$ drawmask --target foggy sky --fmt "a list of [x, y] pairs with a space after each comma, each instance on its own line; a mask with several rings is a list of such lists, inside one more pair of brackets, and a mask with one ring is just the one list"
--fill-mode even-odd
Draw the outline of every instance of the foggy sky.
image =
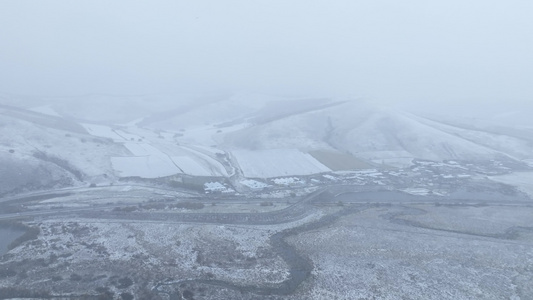
[[243, 90], [275, 94], [350, 96], [391, 101], [461, 101], [468, 100], [533, 102], [533, 0], [484, 0], [408, 1], [386, 0], [358, 1], [354, 0], [318, 1], [309, 0], [203, 1], [143, 1], [1, 0], [0, 5], [0, 92], [17, 94], [74, 95], [92, 93], [131, 94], [197, 92], [218, 90], [233, 91]]

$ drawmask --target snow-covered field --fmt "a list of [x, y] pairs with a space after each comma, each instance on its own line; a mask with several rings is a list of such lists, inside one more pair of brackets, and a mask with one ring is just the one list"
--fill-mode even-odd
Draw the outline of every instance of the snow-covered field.
[[[157, 134], [154, 132], [149, 132], [132, 127], [126, 130], [120, 129], [114, 129], [110, 126], [90, 124], [83, 124], [89, 133], [95, 136], [109, 138], [116, 142], [121, 144], [131, 152], [132, 156], [112, 157], [111, 160], [113, 167], [119, 176], [125, 177], [136, 176], [146, 178], [154, 178], [167, 176], [180, 173], [196, 176], [228, 176], [226, 170], [222, 164], [212, 157], [219, 153], [223, 153], [223, 151], [211, 149], [207, 147], [189, 147], [176, 145], [174, 141], [174, 134], [169, 132], [164, 132]], [[142, 132], [143, 136], [136, 134], [136, 131]]]
[[124, 146], [135, 156], [123, 157], [112, 157], [111, 159], [114, 169], [119, 172], [119, 175], [123, 177], [136, 176], [147, 178], [155, 178], [173, 175], [173, 174], [182, 173], [182, 171], [175, 165], [170, 157], [153, 146], [146, 143], [125, 143]]
[[332, 171], [308, 154], [295, 149], [275, 149], [271, 150], [263, 150], [259, 151], [239, 150], [231, 152], [235, 157], [244, 175], [251, 178], [268, 178], [293, 175], [307, 175]]
[[207, 164], [203, 164], [197, 159], [195, 159], [189, 156], [172, 156], [172, 160], [180, 169], [183, 173], [191, 175], [200, 176], [216, 176], [221, 174], [217, 172], [211, 166]]
[[96, 136], [101, 137], [109, 138], [116, 142], [124, 142], [127, 140], [126, 139], [122, 137], [114, 131], [111, 127], [103, 125], [90, 124], [82, 123], [81, 125], [92, 135]]
[[125, 143], [124, 145], [133, 155], [138, 156], [166, 156], [165, 154], [158, 149], [151, 145], [147, 143]]
[[30, 110], [36, 112], [52, 116], [55, 116], [60, 117], [60, 114], [59, 114], [55, 111], [51, 105], [43, 105], [45, 106], [41, 106], [30, 108]]
[[516, 172], [508, 174], [504, 175], [488, 177], [492, 180], [510, 185], [515, 186], [520, 190], [526, 193], [531, 197], [533, 197], [533, 172]]
[[137, 144], [127, 143], [127, 148], [137, 156], [121, 157], [112, 157], [111, 160], [116, 171], [120, 172], [120, 176], [139, 176], [145, 178], [156, 178], [181, 173], [196, 176], [226, 176], [227, 174], [223, 166], [215, 160], [208, 161], [197, 156], [193, 155], [185, 156], [169, 156], [153, 146], [146, 144]]
[[118, 172], [120, 177], [132, 177], [137, 176], [145, 178], [155, 178], [173, 175], [182, 172], [171, 162], [173, 161], [166, 160], [156, 156], [141, 156], [137, 157], [112, 157], [111, 160], [114, 169]]
[[526, 159], [522, 161], [524, 162], [530, 166], [531, 167], [533, 167], [533, 159]]

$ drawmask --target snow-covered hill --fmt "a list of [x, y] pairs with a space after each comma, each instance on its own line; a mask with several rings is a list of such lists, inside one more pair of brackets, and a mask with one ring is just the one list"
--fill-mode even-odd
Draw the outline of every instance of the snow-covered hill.
[[421, 117], [413, 114], [392, 109], [373, 107], [366, 103], [354, 102], [347, 102], [315, 111], [306, 112], [289, 116], [266, 123], [256, 125], [227, 134], [223, 142], [223, 146], [256, 150], [281, 148], [318, 149], [325, 149], [351, 153], [352, 155], [377, 162], [383, 161], [392, 163], [395, 159], [412, 158], [435, 160], [457, 159], [462, 160], [484, 160], [507, 156], [518, 159], [530, 158], [533, 148], [531, 141], [520, 137], [458, 127]]
[[[429, 113], [411, 113], [396, 109], [380, 107], [368, 102], [344, 99], [281, 97], [242, 93], [204, 97], [184, 96], [86, 96], [69, 99], [44, 98], [39, 101], [34, 97], [12, 99], [3, 94], [4, 105], [0, 107], [0, 154], [3, 192], [25, 186], [45, 187], [110, 181], [118, 177], [135, 176], [152, 178], [177, 174], [186, 174], [196, 176], [233, 177], [237, 176], [268, 177], [350, 170], [355, 168], [398, 167], [409, 165], [413, 159], [483, 161], [499, 158], [528, 162], [533, 161], [533, 129], [525, 124], [499, 123], [508, 113], [497, 118], [473, 119], [464, 116]], [[47, 174], [45, 182], [28, 181], [26, 174], [38, 174], [39, 179]]]
[[68, 126], [59, 128], [54, 125], [64, 123], [41, 123], [40, 119], [28, 120], [13, 116], [12, 110], [0, 110], [0, 194], [17, 191], [67, 186], [105, 181], [112, 179], [114, 172], [109, 160], [109, 156], [125, 153], [124, 149], [110, 140], [92, 136], [87, 133], [79, 133], [75, 125], [71, 131]]

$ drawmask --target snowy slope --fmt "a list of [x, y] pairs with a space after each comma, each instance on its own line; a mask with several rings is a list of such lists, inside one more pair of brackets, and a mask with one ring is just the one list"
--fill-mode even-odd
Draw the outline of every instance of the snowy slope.
[[259, 178], [269, 178], [281, 176], [296, 175], [306, 175], [332, 171], [319, 162], [310, 155], [293, 149], [271, 149], [273, 150], [250, 151], [244, 150], [232, 151], [243, 173], [246, 177]]
[[190, 105], [185, 110], [178, 110], [174, 111], [174, 116], [151, 122], [149, 126], [152, 128], [158, 128], [172, 130], [184, 129], [188, 130], [200, 127], [210, 126], [221, 130], [237, 124], [258, 124], [263, 123], [306, 111], [320, 108], [332, 104], [332, 99], [316, 98], [293, 98], [247, 93], [242, 93], [227, 97], [214, 102], [200, 102], [196, 106]]
[[245, 123], [252, 114], [263, 107], [268, 102], [272, 100], [272, 97], [260, 95], [239, 94], [233, 96], [227, 97], [210, 102], [200, 102], [195, 105], [189, 105], [184, 109], [180, 109], [173, 111], [173, 115], [166, 116], [165, 118], [151, 122], [148, 126], [152, 128], [158, 128], [172, 130], [178, 130], [182, 129], [189, 130], [208, 125], [214, 127], [223, 127], [232, 123]]
[[355, 153], [362, 152], [369, 153], [374, 152], [391, 151], [404, 154], [408, 153], [415, 158], [434, 160], [455, 159], [475, 160], [481, 158], [493, 158], [497, 152], [483, 146], [429, 126], [405, 115], [394, 111], [376, 111], [371, 113], [369, 118], [359, 126], [344, 131], [338, 132], [332, 142], [335, 147]]
[[455, 159], [472, 160], [491, 159], [502, 155], [507, 156], [525, 158], [532, 149], [529, 142], [510, 137], [448, 126], [406, 113], [395, 110], [372, 107], [366, 103], [350, 102], [316, 111], [306, 112], [239, 130], [225, 135], [223, 143], [225, 147], [255, 150], [282, 148], [294, 148], [307, 150], [318, 149], [334, 149], [344, 152], [348, 152], [355, 156], [376, 161], [415, 158], [433, 160]]
[[[507, 119], [519, 113], [513, 112], [479, 122], [471, 122], [468, 118], [450, 117], [439, 118], [413, 114], [398, 110], [378, 107], [367, 102], [319, 98], [281, 97], [242, 93], [230, 96], [192, 97], [107, 96], [103, 95], [79, 97], [66, 102], [41, 103], [33, 98], [23, 103], [34, 111], [17, 110], [5, 106], [0, 109], [0, 138], [3, 164], [12, 170], [21, 164], [29, 166], [24, 170], [35, 170], [42, 166], [55, 175], [50, 178], [68, 178], [73, 182], [100, 180], [109, 176], [137, 176], [150, 178], [180, 174], [229, 177], [234, 175], [263, 178], [328, 172], [331, 166], [318, 156], [313, 157], [308, 153], [336, 153], [337, 164], [353, 170], [356, 166], [348, 167], [348, 160], [370, 165], [381, 164], [395, 166], [409, 165], [413, 159], [442, 160], [486, 160], [504, 156], [527, 162], [533, 160], [533, 127], [496, 124], [490, 121]], [[68, 167], [63, 167], [35, 156], [35, 152], [68, 161]], [[15, 153], [6, 154], [14, 148]]]
[[420, 117], [416, 116], [411, 116], [421, 123], [471, 142], [480, 145], [498, 152], [504, 153], [520, 160], [525, 159], [533, 158], [533, 130], [531, 130], [532, 135], [530, 137], [526, 135], [527, 131], [524, 129], [516, 129], [501, 127], [495, 130], [490, 128], [484, 129], [471, 127], [469, 128], [459, 127]]
[[29, 190], [83, 184], [90, 182], [99, 182], [112, 179], [114, 172], [109, 158], [113, 155], [122, 155], [127, 152], [124, 148], [105, 139], [96, 138], [86, 134], [80, 134], [48, 127], [10, 116], [8, 113], [0, 114], [0, 176], [0, 193], [5, 192], [24, 189]]
[[520, 172], [516, 173], [512, 173], [504, 175], [498, 176], [493, 176], [489, 179], [499, 182], [507, 184], [518, 187], [518, 189], [526, 193], [531, 197], [533, 197], [533, 172]]

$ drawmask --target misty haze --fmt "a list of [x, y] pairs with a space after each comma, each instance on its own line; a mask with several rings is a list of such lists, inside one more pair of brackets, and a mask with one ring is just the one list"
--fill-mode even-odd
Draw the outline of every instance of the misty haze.
[[124, 1], [8, 0], [0, 2], [0, 299], [402, 299], [533, 299], [533, 17], [533, 2], [524, 0], [376, 1], [278, 1]]

